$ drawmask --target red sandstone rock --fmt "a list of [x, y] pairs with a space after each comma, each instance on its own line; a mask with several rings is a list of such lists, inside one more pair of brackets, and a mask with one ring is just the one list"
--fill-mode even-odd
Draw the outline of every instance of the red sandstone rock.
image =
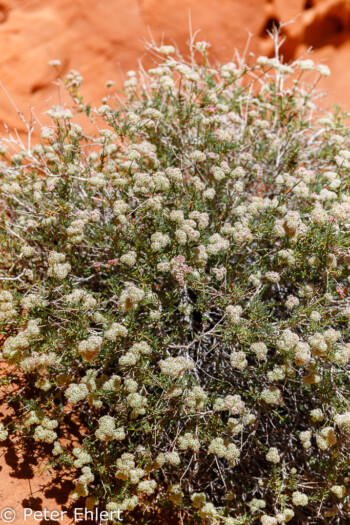
[[[83, 90], [86, 100], [98, 102], [105, 93], [104, 82], [109, 79], [114, 79], [119, 87], [122, 83], [122, 72], [137, 68], [139, 58], [144, 56], [144, 42], [152, 38], [157, 42], [176, 42], [182, 52], [186, 53], [190, 34], [189, 27], [191, 22], [193, 32], [200, 30], [198, 38], [212, 42], [211, 54], [213, 59], [228, 60], [232, 58], [236, 46], [242, 53], [247, 42], [249, 31], [253, 34], [250, 50], [258, 54], [272, 53], [272, 46], [266, 32], [279, 22], [286, 22], [294, 18], [294, 22], [285, 26], [284, 31], [287, 38], [283, 50], [286, 59], [290, 60], [302, 54], [311, 46], [315, 47], [317, 59], [325, 59], [335, 73], [323, 83], [330, 90], [332, 101], [341, 103], [350, 108], [349, 94], [346, 88], [350, 81], [350, 70], [343, 67], [348, 57], [350, 9], [349, 0], [235, 0], [148, 0], [52, 0], [48, 3], [41, 0], [5, 0], [0, 5], [0, 81], [19, 109], [29, 118], [31, 107], [40, 120], [44, 112], [51, 104], [59, 102], [55, 82], [55, 72], [46, 65], [50, 59], [57, 58], [61, 60], [63, 74], [73, 68], [81, 72], [85, 79]], [[0, 120], [23, 131], [24, 127], [8, 97], [0, 90]]]

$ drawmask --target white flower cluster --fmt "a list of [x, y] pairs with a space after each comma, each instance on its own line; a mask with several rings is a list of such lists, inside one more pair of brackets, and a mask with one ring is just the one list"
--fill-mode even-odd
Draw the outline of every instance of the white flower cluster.
[[289, 295], [285, 303], [286, 307], [288, 310], [292, 310], [298, 306], [300, 302], [298, 298], [292, 295]]
[[16, 335], [8, 337], [5, 341], [3, 345], [3, 355], [11, 361], [15, 361], [21, 358], [23, 351], [29, 348], [31, 340], [39, 335], [40, 331], [39, 322], [41, 322], [37, 319], [33, 319], [28, 322], [26, 329]]
[[8, 429], [7, 431], [3, 423], [0, 423], [0, 441], [6, 441], [6, 440], [8, 436]]
[[50, 277], [55, 277], [60, 280], [64, 280], [67, 277], [71, 270], [71, 266], [69, 262], [65, 262], [66, 256], [65, 254], [52, 251], [49, 255], [48, 260], [49, 268], [47, 274]]
[[147, 397], [140, 394], [136, 392], [131, 392], [127, 397], [127, 404], [132, 408], [131, 417], [136, 417], [140, 415], [144, 415], [146, 412], [146, 407], [148, 403]]
[[44, 418], [39, 425], [35, 428], [34, 437], [35, 441], [42, 441], [48, 443], [53, 443], [57, 437], [57, 433], [53, 430], [58, 427], [58, 422], [55, 420], [51, 420], [47, 418]]
[[122, 292], [119, 298], [118, 305], [122, 311], [129, 311], [135, 309], [137, 306], [143, 299], [145, 295], [145, 292], [132, 283], [128, 282], [129, 283], [125, 283], [125, 288]]
[[229, 320], [232, 324], [236, 324], [240, 322], [241, 321], [241, 317], [243, 310], [241, 306], [237, 305], [238, 306], [228, 305], [226, 308], [226, 312], [228, 315]]
[[130, 251], [125, 254], [123, 254], [120, 258], [120, 262], [130, 267], [132, 267], [136, 264], [137, 256], [136, 252], [134, 251]]
[[128, 331], [126, 327], [119, 323], [112, 323], [112, 324], [109, 328], [109, 329], [104, 332], [104, 336], [107, 340], [111, 341], [115, 341], [120, 337], [126, 337], [128, 333]]
[[59, 442], [60, 441], [55, 441], [54, 444], [53, 451], [52, 449], [52, 454], [55, 456], [59, 456], [59, 455], [64, 453], [64, 449], [63, 448]]
[[266, 507], [266, 501], [262, 499], [253, 498], [249, 503], [249, 507], [252, 513], [254, 513]]
[[100, 418], [98, 422], [99, 426], [95, 433], [96, 436], [99, 440], [107, 442], [109, 441], [116, 440], [120, 441], [126, 438], [125, 431], [123, 427], [116, 428], [116, 424], [114, 418], [107, 415]]
[[162, 250], [170, 243], [170, 239], [168, 235], [165, 235], [160, 232], [155, 232], [151, 237], [151, 249], [153, 252], [157, 252]]
[[233, 443], [229, 443], [227, 446], [222, 438], [214, 438], [210, 443], [208, 449], [208, 453], [214, 454], [220, 458], [226, 458], [230, 464], [235, 465], [240, 457], [240, 451], [238, 447]]
[[310, 411], [311, 420], [314, 422], [320, 422], [324, 420], [324, 415], [321, 409], [314, 409]]
[[312, 444], [311, 442], [312, 432], [310, 431], [302, 431], [299, 436], [301, 441], [304, 448], [307, 449], [311, 448]]
[[92, 335], [87, 339], [80, 341], [78, 345], [78, 352], [86, 361], [91, 362], [96, 358], [100, 351], [103, 341], [101, 336]]
[[169, 357], [159, 362], [159, 366], [162, 373], [171, 377], [175, 378], [180, 376], [186, 371], [194, 370], [195, 364], [193, 361], [186, 358], [182, 356], [176, 357]]
[[199, 386], [195, 386], [189, 392], [186, 401], [187, 406], [197, 411], [202, 410], [205, 406], [207, 402], [208, 398], [208, 396], [206, 392], [200, 387]]
[[330, 490], [340, 499], [344, 497], [345, 496], [347, 491], [345, 486], [343, 485], [333, 485]]
[[0, 292], [0, 322], [9, 321], [17, 315], [13, 302], [13, 298], [12, 294], [8, 291], [4, 290]]
[[243, 370], [248, 367], [248, 362], [246, 358], [246, 354], [242, 351], [233, 351], [230, 356], [230, 360], [231, 366], [239, 370]]
[[156, 463], [160, 466], [162, 466], [165, 462], [169, 464], [169, 465], [176, 466], [180, 465], [181, 461], [179, 454], [175, 451], [171, 451], [173, 452], [168, 452], [164, 455], [165, 454], [159, 454], [156, 459]]
[[254, 343], [250, 346], [250, 350], [255, 354], [258, 360], [262, 360], [266, 359], [268, 349], [265, 343], [261, 342], [257, 342], [259, 343]]
[[337, 414], [334, 416], [334, 420], [336, 424], [339, 428], [344, 430], [348, 432], [350, 432], [350, 412], [346, 412], [342, 414]]
[[260, 520], [262, 525], [277, 525], [278, 523], [277, 518], [272, 516], [264, 515], [260, 517]]
[[320, 432], [320, 433], [316, 435], [316, 440], [318, 447], [322, 450], [326, 450], [330, 447], [333, 446], [337, 443], [337, 439], [335, 431], [333, 427], [324, 427]]
[[179, 437], [178, 441], [180, 450], [185, 450], [190, 449], [194, 451], [194, 452], [198, 452], [198, 451], [200, 447], [200, 441], [190, 433], [185, 433], [184, 435]]
[[89, 454], [82, 448], [77, 447], [73, 449], [72, 453], [75, 458], [74, 462], [74, 466], [77, 468], [81, 468], [85, 465], [92, 462], [92, 458], [90, 454]]
[[126, 367], [135, 365], [139, 360], [142, 355], [148, 355], [152, 353], [152, 349], [148, 343], [144, 341], [138, 343], [134, 343], [130, 349], [122, 356], [120, 357], [118, 362], [119, 366], [123, 368]]
[[261, 392], [261, 397], [265, 402], [265, 403], [273, 405], [282, 405], [283, 403], [283, 399], [282, 392], [275, 386], [270, 386], [269, 388], [265, 389]]
[[58, 361], [58, 355], [54, 352], [50, 352], [47, 354], [40, 354], [37, 352], [32, 352], [30, 356], [25, 358], [20, 361], [20, 366], [24, 372], [30, 372], [36, 370], [43, 369], [46, 367], [55, 365]]
[[89, 393], [89, 391], [87, 387], [84, 383], [77, 384], [75, 383], [71, 383], [65, 392], [65, 395], [68, 401], [69, 402], [74, 404], [78, 403], [78, 402], [86, 399]]
[[81, 309], [88, 310], [93, 309], [97, 304], [96, 300], [91, 293], [89, 293], [82, 289], [77, 288], [72, 292], [64, 297], [68, 305], [81, 305]]
[[280, 462], [280, 457], [278, 449], [275, 447], [271, 447], [266, 455], [266, 459], [270, 462], [276, 464]]
[[297, 506], [306, 506], [308, 503], [308, 499], [307, 495], [299, 491], [295, 491], [294, 493], [293, 491], [292, 498], [293, 504]]

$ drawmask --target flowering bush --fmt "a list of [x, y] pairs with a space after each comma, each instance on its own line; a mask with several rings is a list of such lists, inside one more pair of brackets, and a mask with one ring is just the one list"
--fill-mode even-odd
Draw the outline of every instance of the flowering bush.
[[[76, 112], [84, 112], [98, 130], [97, 138], [75, 123], [72, 111], [57, 106], [48, 111], [53, 125], [41, 129], [42, 144], [26, 147], [11, 136], [1, 144], [1, 268], [0, 319], [6, 337], [1, 355], [27, 382], [15, 399], [22, 404], [20, 421], [0, 428], [0, 441], [17, 431], [52, 446], [52, 466], [66, 465], [77, 471], [73, 499], [85, 497], [87, 507], [132, 512], [145, 505], [175, 507], [186, 523], [238, 524], [317, 523], [345, 523], [349, 512], [349, 411], [350, 307], [347, 288], [350, 274], [350, 137], [341, 112], [321, 118], [314, 103], [315, 84], [308, 89], [304, 83], [305, 71], [313, 69], [317, 76], [329, 74], [326, 66], [315, 66], [309, 58], [286, 65], [276, 58], [259, 57], [254, 65], [239, 60], [215, 68], [209, 63], [206, 43], [197, 44], [189, 64], [174, 55], [172, 46], [160, 47], [158, 56], [166, 55], [152, 70], [128, 73], [124, 102], [117, 103], [112, 90], [97, 110], [86, 105], [79, 92], [82, 78], [73, 70], [64, 81], [76, 104]], [[62, 439], [62, 430], [73, 417], [82, 425], [81, 445], [73, 448]]]

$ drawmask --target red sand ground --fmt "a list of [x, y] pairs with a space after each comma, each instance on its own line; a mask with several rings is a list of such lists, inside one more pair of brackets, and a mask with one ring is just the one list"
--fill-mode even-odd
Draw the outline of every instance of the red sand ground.
[[[69, 516], [63, 515], [63, 520], [53, 520], [49, 521], [35, 520], [34, 516], [24, 519], [24, 509], [29, 508], [35, 511], [41, 511], [45, 508], [51, 511], [56, 510], [62, 511], [67, 510], [68, 495], [73, 485], [71, 479], [65, 473], [61, 474], [48, 471], [46, 466], [48, 454], [51, 447], [36, 447], [26, 439], [16, 437], [12, 437], [6, 441], [0, 444], [0, 523], [5, 522], [6, 515], [1, 521], [1, 513], [4, 508], [13, 509], [17, 516], [13, 523], [18, 524], [26, 523], [30, 525], [67, 525], [73, 521]], [[0, 391], [0, 407], [1, 421], [6, 424], [12, 419], [14, 411], [7, 403], [8, 398], [19, 387], [8, 385], [2, 385]], [[0, 373], [0, 385], [7, 374], [2, 366]], [[9, 512], [6, 517], [11, 517]]]
[[[304, 54], [311, 45], [314, 49], [314, 61], [323, 60], [332, 70], [332, 76], [323, 80], [322, 87], [328, 90], [332, 102], [341, 104], [350, 111], [350, 61], [350, 0], [236, 0], [0, 0], [0, 81], [19, 109], [28, 117], [32, 107], [40, 120], [45, 110], [58, 101], [55, 72], [46, 65], [50, 59], [61, 59], [63, 74], [73, 68], [81, 72], [85, 79], [83, 92], [87, 100], [97, 104], [105, 93], [104, 82], [110, 79], [115, 80], [118, 87], [122, 84], [122, 72], [137, 68], [139, 58], [144, 56], [144, 42], [153, 38], [157, 44], [177, 42], [181, 51], [186, 52], [186, 43], [189, 39], [189, 18], [194, 31], [200, 28], [198, 39], [212, 42], [211, 55], [213, 59], [230, 60], [236, 47], [242, 52], [246, 44], [249, 30], [254, 36], [249, 47], [253, 53], [271, 55], [272, 47], [266, 31], [275, 23], [288, 21], [295, 18], [294, 22], [284, 27], [285, 41], [283, 53], [287, 59], [293, 59]], [[69, 506], [68, 495], [72, 487], [71, 479], [66, 475], [51, 473], [46, 469], [46, 451], [23, 440], [11, 438], [9, 442], [0, 445], [0, 507], [13, 507], [18, 515], [15, 524], [66, 525], [72, 522], [72, 510]], [[0, 92], [0, 136], [4, 131], [1, 122], [5, 122], [23, 132], [24, 127], [8, 97]], [[23, 510], [26, 506], [35, 510], [65, 510], [70, 508], [69, 515], [62, 520], [23, 520]], [[7, 405], [8, 387], [0, 387], [0, 411], [3, 416], [11, 417], [11, 410]], [[169, 523], [169, 519], [158, 516], [152, 523]]]

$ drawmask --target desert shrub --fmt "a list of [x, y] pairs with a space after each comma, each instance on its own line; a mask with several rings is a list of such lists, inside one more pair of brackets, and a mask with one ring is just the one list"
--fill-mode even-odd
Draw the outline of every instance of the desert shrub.
[[[26, 383], [14, 399], [20, 404], [19, 419], [0, 429], [1, 441], [14, 431], [52, 447], [52, 465], [76, 468], [76, 486], [71, 498], [85, 497], [87, 506], [129, 512], [145, 506], [175, 507], [186, 523], [240, 524], [311, 523], [344, 523], [349, 512], [349, 361], [350, 191], [350, 140], [343, 113], [322, 115], [315, 106], [316, 82], [330, 71], [308, 59], [285, 65], [277, 58], [260, 57], [250, 66], [239, 60], [214, 67], [209, 63], [206, 43], [198, 43], [188, 64], [172, 52], [171, 46], [160, 47], [155, 68], [129, 73], [122, 102], [110, 91], [98, 109], [85, 104], [80, 92], [81, 76], [73, 70], [64, 81], [75, 102], [75, 109], [50, 108], [51, 125], [41, 128], [41, 144], [24, 146], [13, 135], [1, 143], [1, 276], [0, 315], [5, 339], [1, 356]], [[60, 438], [72, 419], [81, 426], [81, 445], [74, 448]], [[77, 113], [86, 113], [97, 132], [86, 131], [74, 121]], [[305, 78], [310, 70], [317, 76], [308, 89]]]

